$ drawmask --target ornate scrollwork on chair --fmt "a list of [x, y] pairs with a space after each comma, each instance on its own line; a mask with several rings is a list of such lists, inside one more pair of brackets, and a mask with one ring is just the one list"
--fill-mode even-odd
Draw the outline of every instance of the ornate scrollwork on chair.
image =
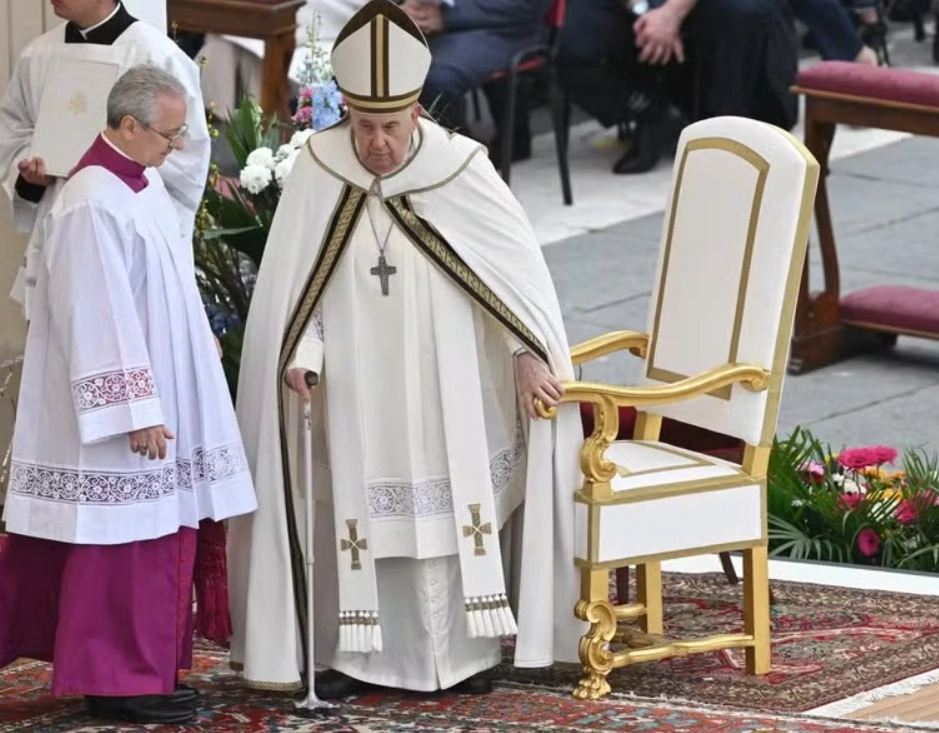
[[[575, 614], [591, 626], [579, 645], [584, 674], [575, 696], [596, 700], [611, 691], [607, 677], [612, 669], [635, 663], [727, 648], [745, 648], [747, 673], [764, 674], [770, 670], [770, 630], [766, 504], [766, 472], [777, 416], [820, 166], [796, 138], [773, 126], [747, 119], [726, 117], [707, 120], [688, 127], [680, 138], [647, 334], [623, 331], [596, 338], [572, 349], [577, 364], [620, 350], [629, 350], [643, 362], [641, 383], [634, 388], [576, 381], [567, 385], [562, 402], [591, 402], [595, 409], [595, 428], [581, 449], [583, 484], [575, 494], [577, 557], [583, 582]], [[744, 560], [744, 632], [689, 640], [668, 639], [664, 634], [661, 562], [667, 559], [741, 549]], [[658, 441], [663, 417], [739, 438], [746, 444], [741, 465]], [[637, 565], [638, 602], [615, 605], [609, 599], [609, 570]], [[617, 440], [620, 407], [633, 406], [639, 409], [634, 440]], [[553, 411], [538, 405], [543, 417], [553, 418]], [[619, 625], [637, 619], [639, 630]]]

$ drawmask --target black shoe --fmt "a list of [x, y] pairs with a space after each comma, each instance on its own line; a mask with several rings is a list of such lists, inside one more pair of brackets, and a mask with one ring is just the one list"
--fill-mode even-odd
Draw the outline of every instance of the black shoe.
[[199, 699], [200, 695], [196, 689], [188, 685], [179, 683], [173, 693], [169, 694], [169, 699], [176, 703], [193, 705]]
[[636, 127], [630, 147], [614, 164], [612, 171], [616, 174], [626, 175], [644, 173], [653, 169], [659, 162], [661, 155], [661, 145], [658, 127], [661, 122], [658, 118], [644, 122], [640, 122]]
[[451, 687], [448, 691], [462, 695], [482, 695], [491, 693], [493, 689], [492, 679], [481, 674], [477, 674]]
[[355, 679], [335, 670], [328, 670], [316, 675], [315, 684], [315, 690], [318, 697], [323, 700], [337, 700], [363, 693], [371, 688], [370, 684]]
[[174, 701], [173, 695], [144, 695], [146, 696], [118, 697], [87, 696], [87, 704], [92, 715], [104, 719], [137, 724], [181, 724], [189, 721], [196, 717], [197, 711], [193, 705]]

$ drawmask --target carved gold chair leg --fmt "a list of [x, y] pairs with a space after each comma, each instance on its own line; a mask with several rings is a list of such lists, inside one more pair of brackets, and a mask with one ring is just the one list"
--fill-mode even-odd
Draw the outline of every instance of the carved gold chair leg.
[[597, 700], [609, 694], [611, 690], [607, 677], [614, 667], [614, 656], [610, 646], [617, 627], [615, 612], [608, 598], [609, 590], [609, 572], [605, 570], [595, 570], [583, 569], [581, 597], [575, 608], [575, 615], [580, 619], [590, 624], [590, 629], [581, 639], [579, 645], [579, 654], [582, 665], [583, 676], [573, 695], [580, 699]]
[[663, 622], [663, 599], [661, 562], [649, 562], [637, 566], [637, 582], [638, 602], [645, 606], [645, 614], [640, 621], [642, 629], [648, 634], [662, 634], [664, 629]]
[[748, 674], [762, 675], [768, 673], [771, 667], [770, 610], [770, 594], [768, 588], [768, 548], [764, 545], [743, 550], [744, 570], [744, 621], [745, 633], [753, 637], [753, 646], [746, 648], [746, 669]]

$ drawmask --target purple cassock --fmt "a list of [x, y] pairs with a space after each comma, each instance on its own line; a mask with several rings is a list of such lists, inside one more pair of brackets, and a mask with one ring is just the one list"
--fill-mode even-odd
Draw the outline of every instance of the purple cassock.
[[[203, 521], [198, 530], [187, 528], [157, 539], [114, 545], [88, 545], [68, 544], [10, 534], [0, 551], [0, 668], [22, 657], [54, 663], [52, 689], [54, 695], [127, 696], [172, 694], [176, 686], [178, 670], [191, 667], [193, 633], [196, 623], [193, 614], [194, 575], [200, 576], [196, 583], [201, 605], [217, 618], [200, 620], [201, 633], [220, 641], [227, 640], [228, 628], [224, 559], [224, 530], [220, 523]], [[71, 173], [89, 166], [104, 166], [137, 194], [148, 186], [144, 167], [125, 157], [99, 137]]]

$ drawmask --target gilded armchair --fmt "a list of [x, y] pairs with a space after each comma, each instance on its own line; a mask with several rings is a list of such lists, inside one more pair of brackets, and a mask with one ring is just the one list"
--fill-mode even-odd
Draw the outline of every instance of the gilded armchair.
[[[747, 673], [764, 675], [771, 667], [766, 502], [766, 472], [778, 411], [819, 169], [817, 162], [796, 138], [775, 127], [749, 119], [722, 117], [688, 126], [681, 137], [665, 221], [647, 334], [623, 331], [596, 338], [573, 348], [573, 362], [581, 364], [618, 350], [629, 350], [642, 361], [640, 384], [634, 388], [576, 381], [567, 384], [563, 402], [591, 402], [595, 407], [596, 425], [580, 451], [584, 483], [575, 493], [576, 563], [582, 576], [576, 615], [591, 625], [579, 644], [584, 675], [575, 695], [597, 700], [611, 691], [607, 676], [613, 668], [680, 655], [730, 648], [745, 648]], [[744, 560], [744, 631], [689, 641], [664, 638], [661, 563], [666, 559], [741, 549]], [[741, 465], [658, 442], [663, 416], [735, 437], [746, 443]], [[614, 606], [609, 599], [609, 572], [636, 565], [638, 601]], [[639, 411], [633, 440], [617, 440], [619, 407], [629, 405]], [[618, 625], [626, 620], [639, 620], [639, 630]], [[545, 418], [554, 412], [538, 406]]]

